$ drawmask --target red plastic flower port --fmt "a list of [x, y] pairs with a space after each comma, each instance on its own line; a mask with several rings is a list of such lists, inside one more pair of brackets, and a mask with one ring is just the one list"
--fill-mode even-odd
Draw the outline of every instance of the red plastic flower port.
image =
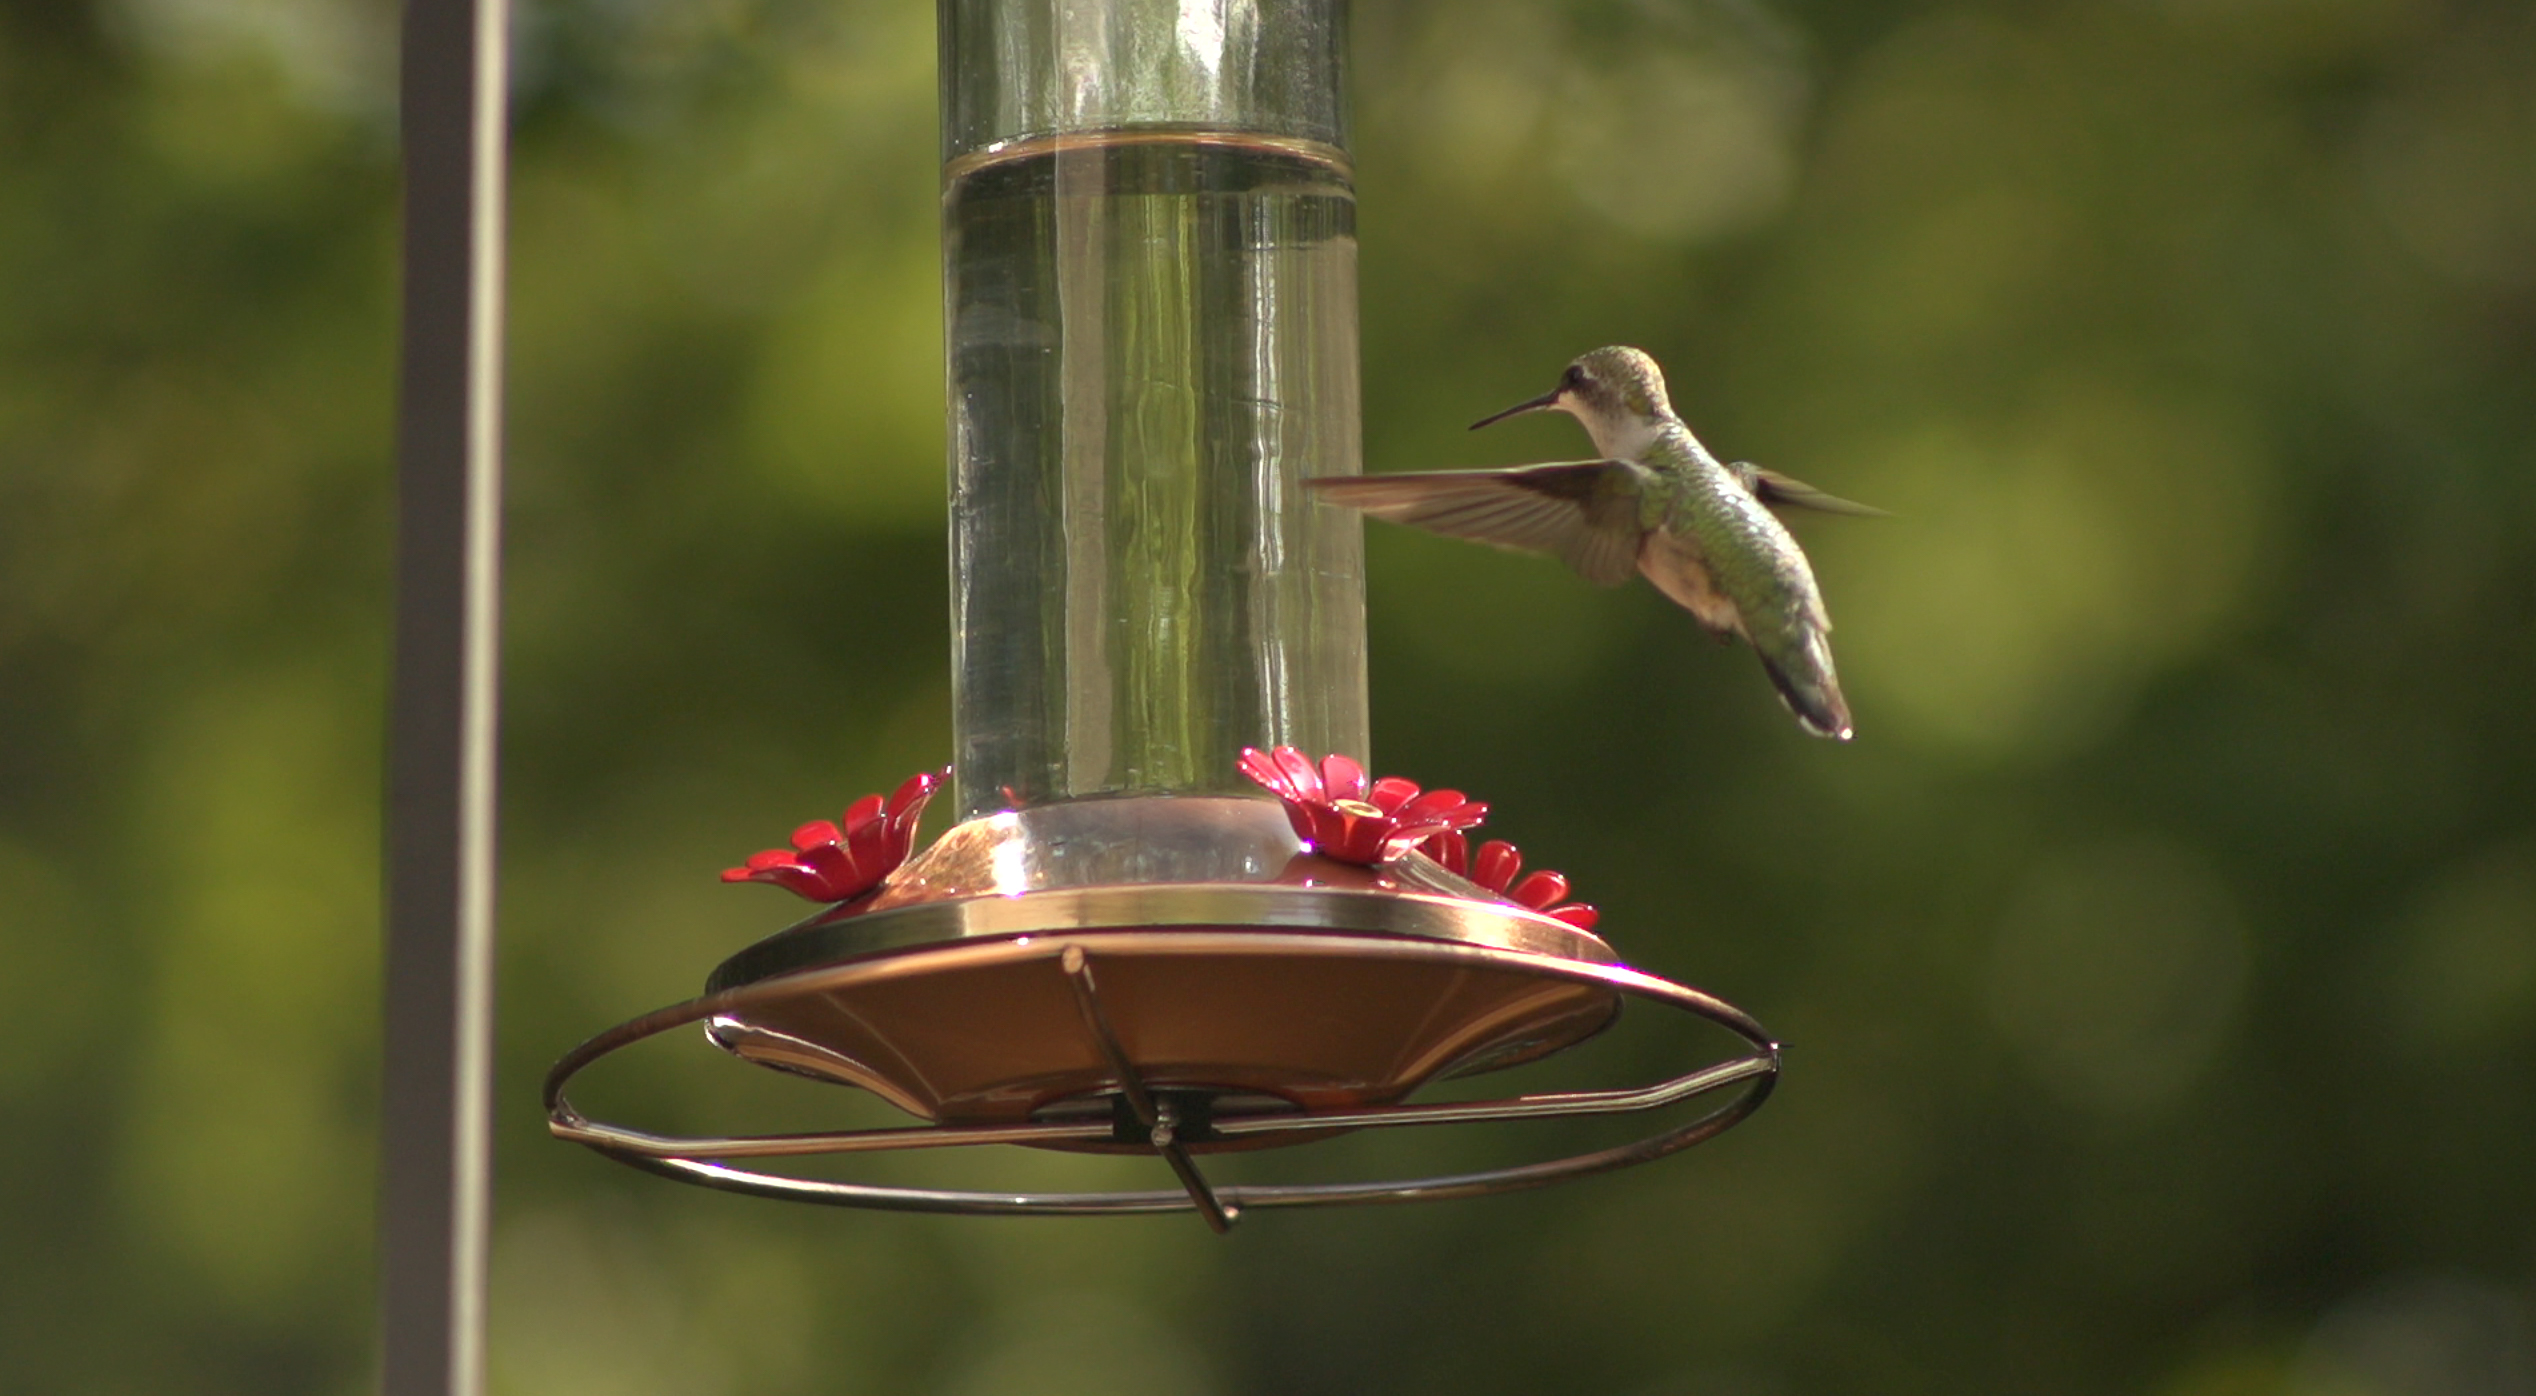
[[723, 882], [755, 881], [780, 886], [814, 902], [842, 902], [870, 892], [908, 857], [913, 831], [925, 806], [947, 775], [927, 772], [910, 777], [886, 802], [876, 793], [861, 798], [845, 812], [843, 828], [822, 819], [800, 826], [791, 836], [792, 849], [770, 849], [752, 856], [745, 865], [723, 871]]
[[1395, 861], [1431, 836], [1478, 825], [1486, 815], [1486, 805], [1467, 800], [1461, 792], [1447, 789], [1422, 793], [1418, 784], [1396, 776], [1369, 781], [1363, 766], [1335, 752], [1316, 765], [1295, 747], [1281, 746], [1268, 753], [1245, 747], [1239, 765], [1244, 774], [1279, 797], [1297, 834], [1322, 856], [1367, 867]]
[[1494, 839], [1481, 846], [1475, 859], [1471, 856], [1467, 839], [1458, 832], [1447, 831], [1424, 841], [1419, 850], [1459, 876], [1464, 876], [1490, 892], [1564, 922], [1581, 931], [1591, 931], [1600, 919], [1597, 908], [1580, 902], [1554, 906], [1571, 890], [1564, 874], [1540, 869], [1516, 882], [1523, 860], [1515, 844]]

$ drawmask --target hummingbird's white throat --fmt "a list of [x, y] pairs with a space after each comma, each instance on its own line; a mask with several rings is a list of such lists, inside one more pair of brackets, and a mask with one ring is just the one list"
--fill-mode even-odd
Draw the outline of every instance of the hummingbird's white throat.
[[1602, 405], [1586, 401], [1583, 394], [1570, 390], [1561, 394], [1555, 406], [1576, 418], [1589, 434], [1599, 454], [1608, 459], [1639, 460], [1661, 433], [1666, 423], [1665, 417], [1634, 411], [1623, 405]]

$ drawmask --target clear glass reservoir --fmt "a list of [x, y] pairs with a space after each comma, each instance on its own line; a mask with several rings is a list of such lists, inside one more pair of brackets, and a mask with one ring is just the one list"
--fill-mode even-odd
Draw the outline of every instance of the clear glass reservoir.
[[1367, 751], [1360, 524], [1306, 496], [1303, 478], [1360, 469], [1354, 208], [1343, 105], [1344, 0], [941, 0], [954, 695], [959, 817], [1090, 794], [1248, 791], [1234, 764], [1242, 746], [1290, 743], [1312, 751]]

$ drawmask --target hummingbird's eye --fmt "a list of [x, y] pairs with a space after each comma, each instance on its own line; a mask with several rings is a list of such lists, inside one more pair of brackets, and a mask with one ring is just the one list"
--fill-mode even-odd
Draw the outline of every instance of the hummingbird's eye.
[[1562, 387], [1572, 389], [1583, 388], [1589, 381], [1588, 376], [1580, 365], [1571, 365], [1563, 375]]

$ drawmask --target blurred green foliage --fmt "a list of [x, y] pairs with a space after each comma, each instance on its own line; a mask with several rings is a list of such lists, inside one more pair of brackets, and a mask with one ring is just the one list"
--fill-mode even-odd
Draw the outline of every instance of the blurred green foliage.
[[[2536, 1380], [2536, 11], [2505, 0], [1785, 0], [1368, 0], [1357, 19], [1368, 463], [1389, 470], [1574, 455], [1582, 438], [1554, 419], [1461, 434], [1595, 343], [1647, 346], [1706, 439], [1902, 517], [1809, 524], [1862, 734], [1848, 749], [1802, 739], [1751, 672], [1645, 589], [1599, 594], [1540, 562], [1378, 529], [1369, 598], [1381, 765], [1486, 794], [1505, 832], [1573, 875], [1629, 958], [1745, 1003], [1791, 1043], [1787, 1085], [1753, 1124], [1679, 1161], [1537, 1195], [1396, 1211], [1264, 1216], [1220, 1242], [1188, 1220], [1004, 1223], [802, 1211], [667, 1186], [544, 1138], [533, 1082], [579, 1036], [693, 990], [710, 964], [791, 914], [716, 869], [947, 752], [931, 15], [913, 0], [522, 0], [516, 135], [497, 1391], [571, 1393], [2035, 1392], [2213, 1396], [2505, 1396]], [[393, 8], [382, 0], [0, 0], [0, 1106], [0, 1383], [12, 1392], [355, 1392], [370, 1380], [379, 765], [394, 307]], [[618, 1087], [629, 1106], [676, 1118], [717, 1104], [736, 1066], [700, 1060]]]

